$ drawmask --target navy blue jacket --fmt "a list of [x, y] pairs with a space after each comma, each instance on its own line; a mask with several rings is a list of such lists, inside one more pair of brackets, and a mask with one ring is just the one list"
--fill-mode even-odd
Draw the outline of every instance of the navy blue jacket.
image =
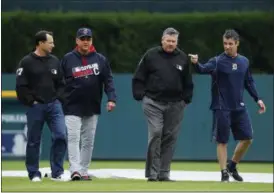
[[214, 109], [225, 110], [240, 110], [246, 108], [243, 99], [244, 89], [246, 89], [256, 102], [260, 99], [256, 90], [255, 84], [249, 69], [249, 60], [245, 57], [239, 54], [233, 58], [222, 52], [222, 54], [216, 57], [212, 58], [205, 64], [200, 64], [195, 65], [196, 69], [199, 73], [207, 74], [211, 74], [212, 78], [212, 86], [211, 90], [212, 94], [212, 100], [210, 108], [214, 110]]
[[65, 84], [64, 97], [65, 101], [63, 107], [65, 115], [73, 115], [82, 117], [85, 116], [91, 116], [94, 114], [101, 114], [101, 105], [103, 88], [108, 98], [108, 101], [116, 102], [116, 95], [113, 80], [111, 69], [109, 64], [106, 58], [102, 55], [98, 53], [93, 49], [87, 56], [83, 56], [75, 49], [64, 56], [61, 63], [62, 68], [65, 79]]

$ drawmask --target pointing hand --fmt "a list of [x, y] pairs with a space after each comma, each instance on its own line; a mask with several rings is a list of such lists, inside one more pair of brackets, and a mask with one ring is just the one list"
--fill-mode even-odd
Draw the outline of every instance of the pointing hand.
[[189, 56], [191, 61], [193, 64], [197, 64], [198, 62], [198, 55], [196, 54], [188, 54], [188, 56]]

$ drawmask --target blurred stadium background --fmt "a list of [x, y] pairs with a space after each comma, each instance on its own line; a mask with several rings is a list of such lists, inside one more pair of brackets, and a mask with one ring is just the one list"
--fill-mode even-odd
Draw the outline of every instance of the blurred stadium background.
[[[244, 172], [250, 172], [273, 173], [273, 111], [274, 27], [273, 12], [274, 4], [272, 0], [191, 0], [134, 0], [76, 0], [2, 0], [2, 59], [1, 63], [2, 73], [2, 145], [2, 170], [25, 170], [24, 163], [27, 130], [25, 113], [26, 108], [17, 102], [14, 90], [15, 86], [15, 70], [19, 60], [33, 48], [32, 37], [37, 30], [46, 29], [54, 32], [56, 45], [53, 53], [60, 57], [74, 47], [74, 36], [78, 28], [84, 26], [91, 27], [94, 31], [94, 43], [97, 51], [106, 55], [111, 60], [118, 97], [117, 109], [111, 114], [104, 111], [100, 117], [96, 137], [93, 157], [95, 161], [90, 168], [144, 168], [144, 160], [146, 155], [147, 139], [147, 130], [140, 104], [134, 101], [131, 95], [131, 78], [140, 57], [149, 47], [159, 44], [162, 31], [167, 27], [173, 26], [181, 32], [180, 41], [180, 47], [188, 53], [193, 52], [198, 53], [203, 61], [216, 54], [222, 52], [221, 36], [225, 29], [234, 28], [241, 34], [240, 52], [250, 58], [252, 68], [259, 92], [267, 105], [267, 114], [258, 116], [256, 104], [246, 92], [245, 99], [253, 122], [255, 140], [240, 166], [240, 170]], [[187, 107], [175, 153], [173, 170], [217, 171], [215, 144], [210, 142], [212, 118], [211, 113], [208, 108], [210, 101], [210, 77], [198, 75], [193, 72], [195, 87], [193, 103]], [[100, 190], [104, 191], [125, 190], [164, 190], [171, 191], [175, 190], [196, 191], [273, 191], [273, 185], [267, 184], [221, 185], [215, 182], [180, 182], [176, 185], [149, 185], [142, 182], [130, 180], [94, 180], [94, 186], [90, 186], [86, 183], [80, 188], [73, 184], [62, 185], [47, 181], [43, 184], [38, 186], [31, 186], [27, 179], [2, 177], [2, 191], [45, 191], [50, 186], [52, 191], [85, 191]], [[41, 167], [49, 167], [50, 134], [45, 124], [43, 141], [41, 147]], [[229, 145], [229, 156], [233, 153], [235, 143], [232, 139]], [[69, 167], [66, 161], [66, 169]]]

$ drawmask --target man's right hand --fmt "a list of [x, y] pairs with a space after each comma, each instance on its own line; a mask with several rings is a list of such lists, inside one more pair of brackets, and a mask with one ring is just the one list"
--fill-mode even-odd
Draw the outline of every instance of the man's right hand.
[[33, 105], [38, 104], [38, 103], [39, 102], [35, 101], [34, 100]]
[[198, 62], [198, 55], [196, 54], [188, 54], [188, 56], [189, 56], [191, 61], [193, 64], [197, 64]]
[[109, 101], [107, 104], [107, 111], [109, 112], [113, 111], [113, 110], [116, 106], [115, 102]]
[[262, 100], [258, 100], [257, 105], [258, 103], [259, 109], [258, 113], [261, 114], [265, 113], [266, 111], [266, 107], [263, 101]]

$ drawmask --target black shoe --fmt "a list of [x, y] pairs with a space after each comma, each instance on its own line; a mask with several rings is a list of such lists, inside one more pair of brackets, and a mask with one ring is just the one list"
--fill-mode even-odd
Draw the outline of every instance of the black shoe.
[[163, 178], [159, 178], [159, 181], [168, 182], [176, 182], [176, 181], [171, 179], [167, 177]]
[[148, 178], [148, 180], [146, 181], [151, 182], [157, 182], [158, 180], [159, 179], [152, 178]]
[[73, 172], [73, 174], [71, 176], [71, 180], [74, 181], [78, 181], [82, 179], [82, 178], [79, 172]]
[[82, 175], [81, 180], [86, 181], [91, 181], [92, 179], [90, 176], [86, 175], [87, 176], [83, 176]]
[[234, 180], [242, 182], [243, 180], [243, 179], [239, 174], [236, 168], [233, 169], [229, 167], [229, 164], [227, 164], [227, 168], [229, 175], [231, 175], [234, 179]]
[[221, 176], [221, 182], [229, 182], [229, 174], [227, 170], [224, 170], [220, 173], [222, 173]]

